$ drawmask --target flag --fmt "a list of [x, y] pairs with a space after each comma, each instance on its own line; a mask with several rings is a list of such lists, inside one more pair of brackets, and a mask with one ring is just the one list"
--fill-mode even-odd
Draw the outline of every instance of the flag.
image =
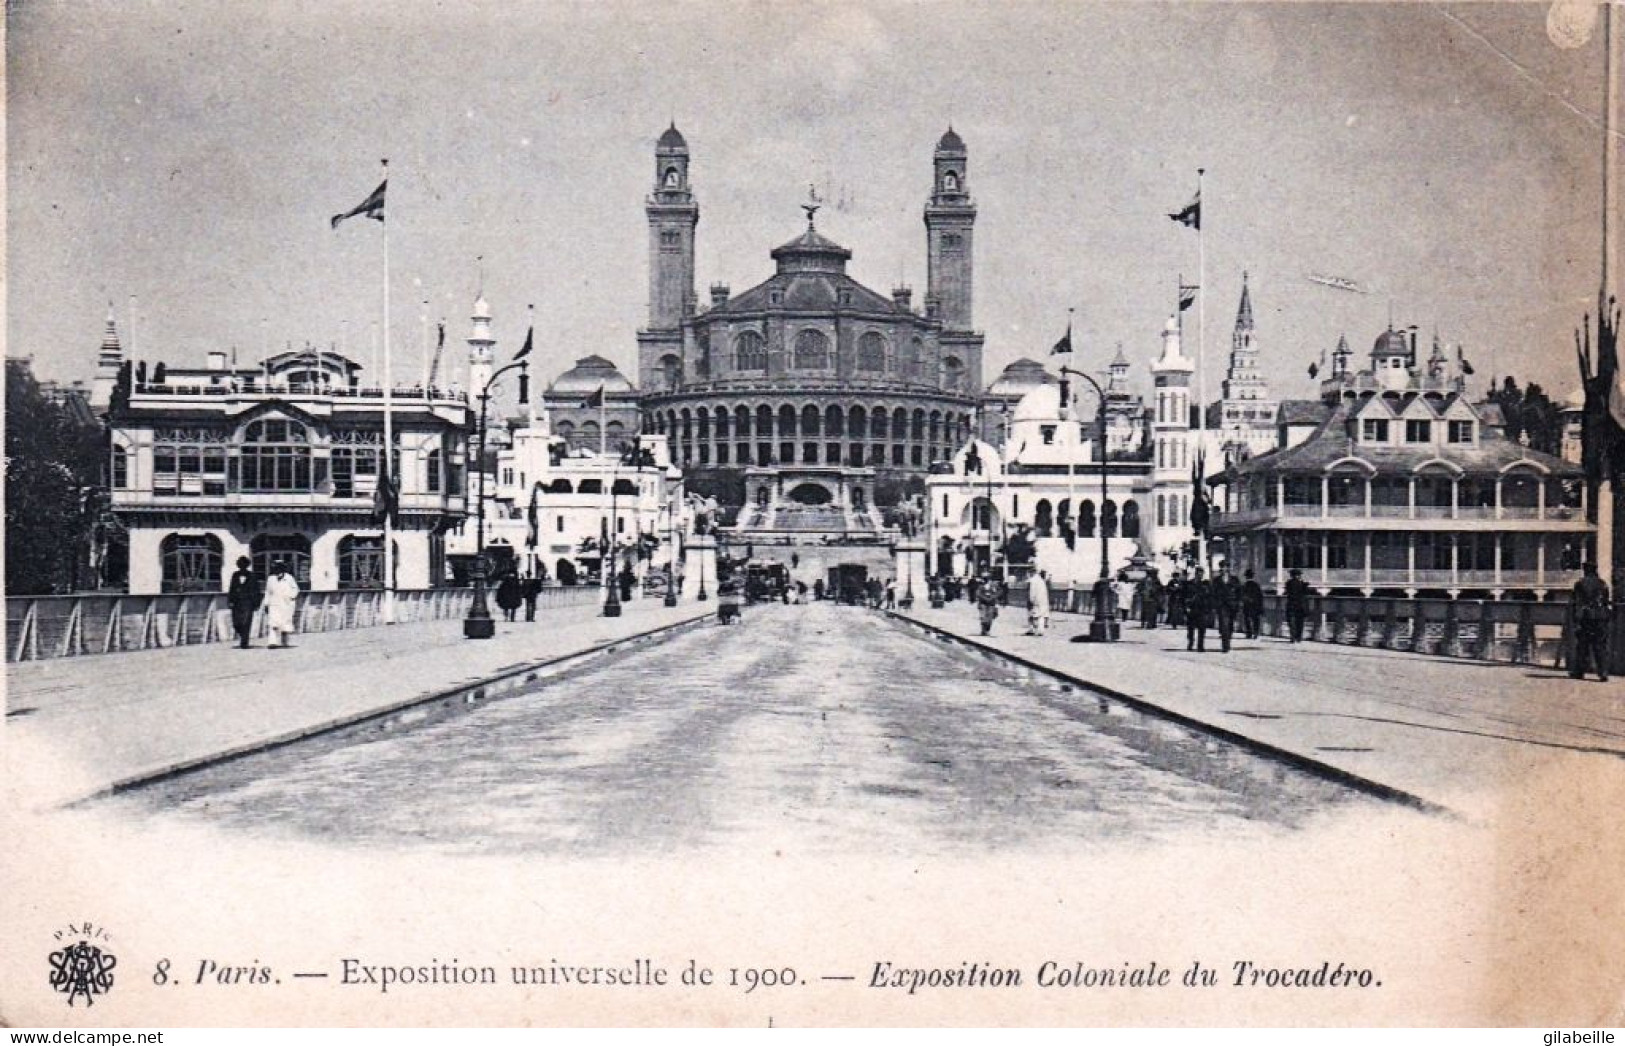
[[605, 393], [604, 386], [601, 384], [593, 393], [589, 395], [582, 405], [583, 408], [592, 408], [605, 406]]
[[534, 550], [537, 546], [539, 539], [539, 514], [538, 497], [539, 483], [533, 483], [527, 514], [528, 533], [527, 538], [527, 547]]
[[1200, 230], [1201, 226], [1201, 203], [1200, 188], [1190, 202], [1179, 211], [1167, 213], [1169, 218], [1188, 227]]
[[1185, 285], [1181, 284], [1179, 287], [1179, 293], [1178, 312], [1184, 312], [1194, 304], [1199, 287], [1194, 285]]
[[1309, 364], [1308, 373], [1311, 379], [1318, 377], [1318, 373], [1324, 365], [1325, 359], [1325, 349], [1322, 347], [1319, 361]]
[[387, 455], [380, 455], [380, 474], [374, 495], [372, 515], [375, 521], [381, 522], [388, 521], [392, 523], [399, 517], [399, 490], [397, 480], [391, 476]]
[[1464, 376], [1470, 376], [1474, 374], [1474, 369], [1470, 363], [1465, 358], [1462, 347], [1457, 345], [1457, 360], [1459, 369]]
[[1051, 355], [1064, 354], [1068, 354], [1072, 352], [1072, 335], [1070, 321], [1062, 338], [1057, 341], [1052, 348]]
[[360, 204], [348, 212], [334, 215], [331, 219], [331, 227], [336, 229], [342, 221], [355, 216], [364, 216], [382, 222], [384, 218], [385, 197], [387, 182], [387, 176], [372, 193]]
[[532, 326], [527, 332], [527, 336], [522, 347], [513, 358], [514, 363], [529, 355], [533, 347], [533, 339], [534, 329]]

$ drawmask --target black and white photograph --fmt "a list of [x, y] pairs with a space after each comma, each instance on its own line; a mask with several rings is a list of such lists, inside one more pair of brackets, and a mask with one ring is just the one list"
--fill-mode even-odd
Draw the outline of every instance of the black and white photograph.
[[10, 1027], [1600, 1027], [1622, 1023], [1625, 836], [1625, 381], [1620, 354], [1621, 5], [1603, 2], [604, 2], [14, 2], [5, 9], [5, 724], [0, 736], [0, 1023]]

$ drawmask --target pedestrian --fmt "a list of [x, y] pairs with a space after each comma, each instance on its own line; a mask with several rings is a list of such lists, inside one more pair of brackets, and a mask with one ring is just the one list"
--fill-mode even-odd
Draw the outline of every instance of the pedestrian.
[[1262, 588], [1255, 579], [1252, 569], [1247, 569], [1244, 574], [1245, 579], [1242, 585], [1242, 610], [1245, 638], [1257, 640], [1261, 633], [1261, 618], [1264, 602], [1264, 596]]
[[290, 637], [294, 630], [294, 615], [300, 591], [297, 580], [290, 575], [284, 561], [276, 560], [272, 568], [272, 575], [265, 584], [263, 603], [266, 613], [266, 622], [270, 637], [267, 648], [274, 649], [291, 647]]
[[731, 578], [718, 585], [718, 617], [719, 623], [726, 625], [741, 623], [742, 619], [741, 609], [744, 599], [743, 586], [735, 579]]
[[807, 602], [808, 586], [804, 581], [797, 580], [795, 584], [797, 596], [797, 603], [804, 606]]
[[251, 645], [251, 633], [254, 616], [260, 605], [264, 589], [257, 576], [251, 569], [251, 559], [242, 555], [236, 562], [236, 569], [229, 580], [228, 601], [235, 631], [242, 649], [249, 649]]
[[1219, 576], [1212, 583], [1212, 600], [1223, 653], [1230, 652], [1237, 616], [1241, 608], [1243, 593], [1241, 584], [1231, 572], [1228, 562], [1221, 565]]
[[1196, 567], [1194, 577], [1183, 586], [1187, 640], [1187, 649], [1205, 653], [1205, 637], [1209, 624], [1209, 615], [1212, 608], [1212, 595], [1209, 583], [1205, 580], [1203, 567]]
[[620, 592], [620, 598], [623, 603], [632, 601], [636, 580], [636, 576], [631, 567], [627, 566], [622, 568], [618, 576]]
[[1153, 629], [1157, 626], [1161, 607], [1162, 587], [1157, 573], [1153, 568], [1140, 582], [1141, 625], [1145, 629]]
[[516, 612], [522, 601], [521, 588], [516, 572], [510, 568], [501, 575], [496, 592], [496, 603], [502, 611], [506, 621], [514, 622]]
[[999, 612], [999, 602], [997, 588], [989, 581], [983, 581], [976, 586], [976, 603], [982, 636], [991, 635], [991, 628]]
[[1284, 591], [1286, 612], [1288, 620], [1290, 643], [1301, 643], [1309, 602], [1309, 585], [1301, 578], [1301, 570], [1295, 568], [1290, 570]]
[[889, 610], [896, 608], [896, 589], [895, 580], [887, 580], [885, 587], [885, 608]]
[[1594, 666], [1600, 681], [1606, 682], [1608, 657], [1607, 640], [1612, 617], [1611, 595], [1607, 584], [1599, 577], [1595, 563], [1587, 562], [1583, 569], [1583, 577], [1573, 588], [1570, 604], [1570, 616], [1574, 629], [1572, 640], [1573, 653], [1569, 666], [1569, 675], [1576, 680], [1583, 677], [1588, 661]]
[[542, 587], [542, 580], [533, 573], [524, 580], [521, 593], [524, 603], [527, 622], [534, 622], [538, 598]]
[[1134, 601], [1136, 594], [1136, 586], [1128, 580], [1126, 572], [1119, 571], [1114, 584], [1119, 621], [1126, 622], [1134, 612]]
[[1168, 607], [1168, 622], [1171, 627], [1179, 628], [1185, 625], [1185, 608], [1189, 582], [1182, 570], [1176, 570], [1164, 592]]
[[1028, 606], [1029, 630], [1027, 634], [1041, 637], [1046, 634], [1049, 623], [1051, 606], [1047, 572], [1037, 569], [1030, 578], [1028, 585]]
[[980, 574], [969, 578], [965, 585], [966, 599], [973, 603], [978, 603], [981, 592], [985, 582]]

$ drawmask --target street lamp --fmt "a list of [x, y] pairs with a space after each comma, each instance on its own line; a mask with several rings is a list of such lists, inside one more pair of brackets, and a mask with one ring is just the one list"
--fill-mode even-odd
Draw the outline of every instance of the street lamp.
[[[666, 498], [665, 508], [668, 525], [667, 531], [668, 541], [668, 561], [666, 565], [666, 588], [663, 600], [664, 607], [677, 606], [676, 579], [675, 569], [676, 559], [675, 526], [676, 510], [674, 501], [669, 494]], [[660, 481], [664, 484], [664, 476]]]
[[[1067, 400], [1066, 376], [1071, 375], [1085, 380], [1096, 392], [1099, 401], [1101, 508], [1098, 525], [1100, 536], [1100, 560], [1099, 575], [1094, 587], [1094, 619], [1091, 623], [1089, 633], [1090, 641], [1103, 642], [1116, 641], [1119, 637], [1118, 623], [1109, 612], [1108, 593], [1109, 589], [1108, 544], [1105, 509], [1108, 498], [1107, 455], [1107, 397], [1102, 387], [1093, 377], [1069, 367], [1062, 366], [1062, 402]], [[1069, 462], [1069, 476], [1076, 463]], [[1077, 506], [1073, 506], [1074, 519], [1078, 517]]]
[[480, 407], [478, 455], [475, 463], [479, 473], [479, 487], [476, 512], [477, 523], [476, 542], [476, 557], [474, 565], [474, 596], [463, 626], [465, 638], [486, 639], [495, 636], [495, 623], [490, 614], [486, 594], [486, 561], [484, 541], [485, 501], [485, 459], [488, 404], [492, 389], [500, 377], [508, 371], [516, 369], [520, 370], [518, 403], [523, 405], [528, 403], [528, 359], [521, 359], [505, 366], [493, 373], [479, 394]]
[[604, 572], [608, 585], [608, 590], [602, 610], [602, 617], [621, 617], [622, 607], [618, 594], [619, 572], [618, 538], [616, 532], [618, 521], [618, 501], [617, 496], [618, 470], [613, 470], [612, 474], [611, 493], [611, 516], [603, 554]]

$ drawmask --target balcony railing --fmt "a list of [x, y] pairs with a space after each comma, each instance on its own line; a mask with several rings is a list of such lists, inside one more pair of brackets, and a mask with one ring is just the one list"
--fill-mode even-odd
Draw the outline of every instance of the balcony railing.
[[1399, 588], [1524, 589], [1565, 590], [1572, 587], [1580, 578], [1580, 572], [1552, 566], [1543, 571], [1532, 569], [1511, 569], [1495, 570], [1420, 568], [1413, 570], [1400, 567], [1374, 567], [1368, 572], [1363, 567], [1303, 568], [1305, 579], [1312, 585], [1336, 588]]
[[[263, 395], [270, 394], [309, 397], [328, 397], [337, 399], [384, 400], [384, 390], [381, 386], [359, 387], [254, 381], [240, 381], [234, 384], [180, 384], [135, 383], [133, 391], [136, 396], [164, 396], [221, 398], [240, 395]], [[426, 389], [420, 386], [393, 386], [390, 399], [408, 401], [417, 400], [466, 405], [469, 397], [466, 391], [433, 386]]]
[[1368, 511], [1363, 504], [1288, 504], [1277, 509], [1274, 505], [1246, 508], [1225, 514], [1226, 522], [1257, 522], [1278, 519], [1407, 519], [1421, 521], [1455, 520], [1470, 521], [1504, 520], [1566, 522], [1584, 519], [1581, 510], [1571, 506], [1549, 505], [1542, 509], [1537, 506], [1503, 506], [1499, 511], [1493, 506], [1474, 505], [1448, 506], [1373, 503]]
[[[7, 597], [7, 661], [12, 662], [236, 641], [229, 606], [223, 593]], [[376, 590], [301, 593], [295, 610], [295, 630], [303, 634], [382, 625], [383, 592]], [[400, 624], [460, 618], [468, 613], [472, 589], [444, 589], [397, 591], [395, 599], [395, 619]], [[544, 609], [596, 603], [603, 595], [597, 586], [547, 586], [539, 592], [538, 607]], [[264, 637], [264, 612], [255, 614], [253, 635]]]

